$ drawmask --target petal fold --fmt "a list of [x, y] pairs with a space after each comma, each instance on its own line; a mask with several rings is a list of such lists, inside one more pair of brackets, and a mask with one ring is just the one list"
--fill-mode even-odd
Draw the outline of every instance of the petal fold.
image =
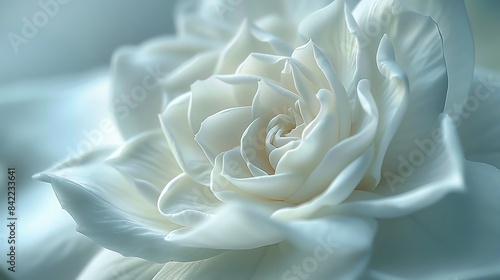
[[177, 244], [166, 242], [163, 238], [171, 231], [179, 228], [180, 226], [170, 222], [162, 216], [154, 205], [150, 203], [144, 198], [130, 181], [113, 168], [101, 162], [110, 155], [106, 150], [98, 150], [79, 159], [75, 159], [56, 168], [37, 175], [35, 178], [51, 184], [62, 206], [73, 218], [77, 224], [77, 231], [89, 237], [102, 246], [126, 256], [138, 257], [154, 262], [197, 260], [218, 254], [215, 250], [200, 249], [194, 250], [182, 247]]

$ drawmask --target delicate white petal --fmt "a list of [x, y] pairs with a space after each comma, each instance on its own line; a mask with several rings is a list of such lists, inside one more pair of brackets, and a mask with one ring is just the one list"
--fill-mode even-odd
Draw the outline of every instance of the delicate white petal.
[[90, 262], [89, 262], [85, 268], [76, 279], [79, 280], [86, 280], [90, 279], [97, 280], [135, 279], [151, 279], [162, 269], [163, 265], [151, 262], [138, 258], [128, 257], [124, 257], [115, 252], [107, 250], [103, 250]]
[[241, 155], [238, 147], [223, 154], [222, 164], [221, 171], [222, 169], [221, 175], [232, 184], [241, 190], [247, 193], [265, 200], [284, 200], [295, 192], [297, 191], [304, 179], [300, 173], [284, 173], [255, 177], [250, 173]]
[[320, 212], [324, 208], [328, 208], [340, 203], [350, 195], [353, 190], [357, 187], [366, 171], [373, 157], [373, 149], [369, 149], [356, 159], [337, 175], [333, 181], [325, 191], [311, 200], [299, 205], [299, 206], [281, 209], [275, 212], [272, 216], [278, 219], [300, 219], [311, 218], [316, 212]]
[[201, 185], [194, 181], [184, 174], [183, 173], [169, 183], [163, 191], [158, 201], [158, 209], [163, 215], [171, 221], [180, 225], [191, 227], [202, 222], [210, 217], [221, 204], [221, 202], [214, 196], [209, 187]]
[[309, 221], [305, 221], [282, 225], [283, 230], [288, 236], [289, 240], [273, 245], [251, 250], [237, 251], [229, 251], [216, 257], [197, 262], [185, 263], [170, 262], [158, 274], [155, 279], [181, 279], [198, 280], [241, 279], [241, 280], [284, 279], [294, 280], [299, 279], [357, 279], [363, 272], [370, 258], [371, 244], [377, 228], [374, 220], [342, 216]]
[[242, 157], [253, 176], [263, 176], [272, 174], [274, 170], [270, 164], [272, 153], [268, 156], [266, 149], [266, 142], [267, 123], [264, 119], [259, 117], [254, 120], [246, 129], [241, 137], [240, 150]]
[[195, 135], [195, 139], [211, 162], [213, 164], [217, 155], [221, 153], [232, 149], [239, 146], [241, 137], [242, 137], [244, 131], [252, 121], [252, 113], [251, 107], [238, 107], [225, 110], [215, 114], [209, 117], [202, 122], [199, 132]]
[[350, 11], [343, 0], [335, 1], [326, 7], [311, 14], [300, 23], [299, 32], [306, 40], [311, 39], [323, 52], [327, 56], [329, 61], [337, 72], [345, 88], [349, 88], [353, 85], [355, 86], [359, 80], [358, 71], [364, 70], [357, 66], [358, 56], [362, 51], [359, 50], [357, 40], [355, 33], [359, 33], [357, 25]]
[[182, 172], [175, 159], [165, 138], [164, 134], [160, 131], [155, 131], [141, 134], [132, 138], [111, 156], [106, 162], [121, 172], [123, 176], [127, 177], [132, 180], [136, 187], [149, 201], [155, 205], [161, 192], [167, 183]]
[[[329, 89], [340, 98], [345, 99], [347, 92], [340, 80], [336, 71], [327, 57], [318, 47], [318, 46], [311, 41], [310, 40], [307, 44], [296, 49], [291, 56], [306, 65], [309, 72], [308, 79], [318, 88], [312, 92], [317, 92], [320, 88]], [[298, 71], [293, 71], [293, 78], [297, 89], [299, 93], [303, 91], [303, 87], [299, 86], [299, 81], [303, 80], [302, 76], [297, 74]], [[311, 102], [305, 94], [301, 94], [312, 112], [315, 104], [310, 104]], [[351, 106], [344, 104], [338, 106], [338, 111], [348, 111]], [[348, 119], [344, 122], [347, 126], [352, 120]], [[312, 97], [312, 93], [308, 94]], [[340, 114], [344, 115], [347, 113], [342, 113]], [[347, 129], [340, 129], [344, 131]]]
[[194, 139], [194, 133], [189, 122], [188, 115], [191, 94], [186, 94], [179, 97], [169, 104], [164, 112], [161, 114], [160, 119], [164, 132], [175, 158], [182, 170], [197, 182], [206, 184], [209, 180], [211, 165], [208, 159]]
[[429, 15], [437, 24], [443, 41], [444, 51], [444, 57], [446, 62], [448, 79], [448, 93], [446, 99], [446, 110], [457, 104], [463, 104], [468, 94], [468, 89], [471, 85], [474, 68], [474, 42], [463, 0], [451, 0], [421, 1], [403, 0], [402, 4], [405, 8], [416, 11], [425, 15]]
[[[220, 200], [226, 203], [236, 203], [258, 209], [267, 209], [272, 212], [280, 208], [290, 206], [290, 204], [277, 200], [272, 200], [257, 196], [249, 192], [246, 192], [239, 188], [230, 180], [231, 178], [227, 175], [227, 171], [224, 171], [224, 158], [228, 152], [237, 160], [230, 162], [230, 171], [242, 171], [246, 166], [242, 159], [238, 159], [238, 152], [236, 148], [223, 154], [219, 154], [216, 159], [212, 172], [211, 177], [210, 187], [215, 196]], [[278, 187], [286, 187], [286, 185], [278, 185]], [[267, 180], [272, 182], [272, 178]], [[276, 185], [272, 186], [278, 189]], [[280, 195], [278, 190], [277, 195]], [[251, 173], [247, 170], [249, 174]]]
[[487, 69], [476, 69], [475, 77], [467, 101], [464, 106], [455, 106], [448, 111], [459, 130], [460, 137], [463, 145], [466, 158], [470, 160], [487, 163], [500, 168], [500, 128], [499, 124], [500, 116], [500, 112], [498, 109], [500, 105], [500, 73], [486, 70]]
[[[304, 130], [302, 140], [296, 148], [286, 153], [279, 162], [276, 170], [276, 174], [280, 174], [294, 171], [300, 174], [305, 178], [321, 163], [324, 155], [327, 154], [340, 140], [340, 131], [343, 127], [340, 123], [345, 122], [346, 115], [338, 115], [343, 110], [337, 110], [337, 106], [350, 106], [341, 101], [347, 101], [347, 97], [341, 98], [334, 94], [326, 90], [320, 90], [317, 95], [321, 105], [321, 109], [317, 116]], [[300, 203], [308, 200], [322, 192], [327, 185], [319, 183], [323, 180], [316, 178], [314, 183], [306, 183], [291, 196], [286, 200], [293, 203], [297, 202]], [[350, 111], [346, 112], [349, 116], [348, 121], [350, 121]]]
[[292, 92], [280, 86], [265, 80], [261, 80], [258, 84], [258, 88], [252, 103], [252, 112], [253, 118], [262, 118], [264, 122], [269, 122], [272, 118], [279, 114], [283, 114], [287, 113], [289, 108], [293, 108], [298, 96]]
[[388, 148], [383, 165], [383, 170], [394, 170], [398, 163], [397, 159], [400, 154], [408, 154], [415, 148], [414, 143], [415, 139], [424, 137], [436, 122], [444, 109], [448, 81], [447, 76], [447, 66], [444, 60], [441, 36], [435, 22], [430, 18], [411, 12], [402, 12], [393, 18], [388, 30], [388, 37], [394, 48], [396, 61], [406, 74], [409, 82], [408, 108], [398, 129]]
[[[399, 13], [406, 11], [414, 11], [426, 16], [430, 16], [437, 24], [443, 47], [444, 58], [447, 66], [447, 77], [450, 82], [447, 86], [446, 108], [450, 108], [456, 104], [463, 104], [467, 96], [467, 90], [470, 86], [474, 67], [474, 49], [472, 36], [463, 0], [448, 0], [424, 1], [402, 0], [365, 0], [357, 5], [353, 13], [362, 30], [365, 34], [364, 40], [369, 44], [377, 44], [384, 33], [388, 33], [387, 28], [394, 25], [395, 19]], [[418, 45], [423, 41], [421, 36], [410, 36], [415, 28], [412, 24], [412, 32], [408, 32], [402, 35], [401, 41], [405, 42], [416, 40], [416, 43], [409, 43], [413, 47]], [[390, 37], [391, 41], [396, 45], [396, 40]], [[412, 82], [410, 76], [410, 87], [412, 87]], [[414, 66], [415, 70], [422, 68]], [[421, 45], [425, 49], [427, 44]], [[396, 51], [399, 48], [395, 46]], [[402, 68], [407, 71], [405, 67]]]
[[500, 231], [500, 222], [498, 218], [500, 211], [498, 200], [500, 193], [498, 186], [500, 179], [500, 171], [493, 167], [481, 163], [465, 162], [465, 176], [467, 188], [465, 192], [451, 194], [436, 204], [412, 215], [394, 219], [380, 220], [379, 231], [375, 240], [374, 253], [370, 268], [382, 273], [405, 279], [497, 279], [500, 275], [500, 269], [498, 265], [500, 261], [500, 242], [498, 238]]
[[240, 64], [252, 53], [262, 53], [274, 55], [290, 55], [293, 49], [285, 42], [269, 33], [267, 33], [245, 20], [241, 26], [240, 29], [231, 42], [227, 44], [224, 50], [221, 54], [217, 64], [214, 70], [214, 74], [233, 74]]
[[191, 87], [191, 97], [189, 103], [189, 123], [193, 132], [197, 133], [199, 131], [201, 124], [205, 119], [214, 114], [223, 110], [235, 107], [250, 106], [257, 89], [257, 82], [261, 79], [257, 77], [233, 75], [235, 76], [214, 76], [206, 80], [194, 83]]
[[270, 220], [269, 214], [262, 210], [254, 209], [247, 206], [230, 205], [224, 207], [217, 213], [209, 218], [202, 224], [192, 229], [181, 229], [172, 231], [165, 239], [174, 243], [191, 247], [218, 249], [228, 249], [243, 250], [256, 248], [276, 243], [284, 239], [284, 234], [280, 226], [276, 223]]
[[183, 59], [173, 56], [151, 55], [140, 53], [134, 49], [130, 48], [122, 48], [114, 54], [112, 65], [112, 108], [115, 118], [117, 124], [123, 137], [128, 138], [145, 131], [156, 129], [160, 127], [157, 116], [161, 111], [165, 96], [160, 85], [160, 80], [179, 63]]
[[[336, 207], [334, 211], [356, 213], [380, 218], [397, 217], [404, 216], [425, 208], [437, 202], [450, 193], [464, 191], [463, 180], [463, 158], [457, 134], [449, 117], [444, 117], [440, 129], [433, 130], [432, 135], [422, 140], [423, 145], [408, 155], [399, 155], [400, 163], [397, 170], [383, 172], [384, 178], [373, 194], [357, 190], [347, 201]], [[427, 150], [419, 150], [422, 148]]]
[[158, 211], [156, 207], [148, 202], [129, 181], [113, 168], [100, 163], [103, 158], [110, 155], [105, 151], [96, 151], [80, 159], [76, 159], [57, 168], [38, 175], [37, 179], [51, 183], [63, 208], [70, 213], [77, 224], [77, 230], [95, 241], [102, 246], [128, 256], [140, 257], [155, 262], [165, 262], [173, 259], [182, 260], [195, 260], [204, 258], [218, 253], [210, 250], [191, 250], [172, 243], [167, 242], [163, 239], [169, 232], [181, 226], [168, 222]]
[[206, 79], [212, 75], [220, 55], [220, 49], [215, 49], [217, 50], [203, 52], [194, 56], [171, 72], [170, 74], [161, 81], [163, 88], [173, 96], [176, 96], [189, 91], [191, 85], [198, 80]]
[[380, 71], [383, 75], [385, 79], [383, 83], [379, 88], [378, 94], [374, 94], [374, 98], [378, 108], [380, 117], [378, 125], [377, 132], [374, 142], [376, 151], [375, 158], [360, 186], [358, 189], [370, 191], [377, 186], [381, 179], [381, 170], [383, 161], [390, 143], [399, 126], [408, 106], [409, 87], [407, 77], [403, 71], [398, 65], [395, 58], [394, 50], [387, 36], [383, 36], [377, 55], [377, 64]]
[[281, 73], [287, 60], [286, 57], [279, 56], [266, 54], [256, 53], [252, 53], [244, 60], [236, 71], [236, 74], [250, 75], [254, 75], [262, 78], [266, 78], [273, 81], [280, 81]]
[[[370, 147], [376, 132], [378, 119], [378, 114], [376, 106], [370, 92], [370, 85], [366, 80], [362, 80], [358, 87], [358, 96], [363, 111], [357, 123], [354, 123], [352, 127], [352, 136], [345, 139], [332, 147], [327, 151], [319, 156], [319, 161], [307, 175], [306, 179], [298, 192], [294, 194], [295, 198], [299, 198], [304, 195], [311, 195], [308, 191], [314, 186], [314, 191], [317, 196], [325, 190], [327, 186], [331, 183], [335, 176], [339, 174], [348, 164], [354, 160]], [[300, 157], [296, 157], [295, 166], [296, 170], [305, 170], [301, 164]], [[294, 201], [289, 199], [286, 201], [294, 204], [305, 202], [301, 200]], [[285, 155], [282, 160], [283, 164], [282, 166], [286, 167], [288, 163]], [[318, 188], [315, 186], [323, 186], [323, 188]], [[309, 148], [314, 150], [314, 146]], [[298, 171], [288, 171], [294, 173]], [[341, 157], [342, 161], [338, 160]]]

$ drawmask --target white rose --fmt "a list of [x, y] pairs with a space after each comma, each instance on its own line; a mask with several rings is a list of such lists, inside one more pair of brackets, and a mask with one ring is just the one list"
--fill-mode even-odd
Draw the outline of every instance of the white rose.
[[[153, 39], [136, 48], [132, 47], [124, 47], [115, 52], [112, 64], [113, 104], [112, 109], [123, 137], [127, 139], [143, 131], [159, 128], [157, 115], [164, 109], [164, 104], [190, 89], [190, 85], [196, 81], [208, 78], [212, 75], [233, 73], [244, 58], [252, 52], [261, 51], [258, 46], [247, 44], [242, 41], [236, 58], [224, 59], [223, 55], [228, 58], [236, 54], [228, 53], [228, 45], [234, 44], [233, 37], [238, 31], [241, 22], [247, 20], [265, 30], [274, 34], [273, 40], [284, 40], [296, 48], [300, 41], [296, 29], [301, 20], [310, 13], [327, 5], [331, 0], [317, 0], [312, 2], [279, 0], [271, 2], [263, 0], [253, 1], [219, 0], [209, 0], [201, 1], [180, 1], [175, 21], [177, 34]], [[282, 52], [290, 52], [294, 48], [289, 48]]]
[[[480, 219], [481, 213], [498, 213], [498, 207], [486, 199], [499, 193], [485, 183], [499, 179], [500, 173], [493, 167], [464, 160], [456, 127], [460, 128], [467, 158], [495, 164], [497, 159], [487, 161], [477, 155], [477, 141], [466, 136], [481, 121], [492, 122], [491, 114], [484, 116], [469, 102], [489, 99], [497, 105], [498, 85], [493, 75], [486, 84], [479, 74], [473, 82], [473, 46], [463, 3], [455, 1], [359, 1], [353, 13], [341, 0], [335, 2], [305, 17], [298, 25], [296, 38], [302, 38], [302, 46], [293, 40], [283, 40], [251, 22], [243, 22], [233, 39], [217, 57], [218, 65], [231, 65], [231, 70], [191, 84], [191, 91], [170, 100], [160, 118], [163, 132], [154, 131], [156, 125], [138, 120], [131, 131], [139, 132], [109, 158], [109, 151], [95, 151], [79, 160], [39, 175], [40, 179], [51, 183], [63, 206], [78, 222], [78, 230], [103, 246], [127, 256], [139, 257], [123, 268], [136, 278], [173, 279], [433, 279], [445, 277], [473, 278], [498, 275], [499, 254], [480, 255], [494, 240], [500, 229], [493, 219]], [[113, 267], [131, 259], [105, 255], [95, 260], [81, 276], [84, 280], [110, 276]], [[212, 64], [197, 59], [191, 63], [192, 69]], [[485, 145], [487, 152], [499, 152], [493, 144]], [[160, 271], [149, 262], [165, 263]], [[102, 267], [108, 269], [102, 277]]]

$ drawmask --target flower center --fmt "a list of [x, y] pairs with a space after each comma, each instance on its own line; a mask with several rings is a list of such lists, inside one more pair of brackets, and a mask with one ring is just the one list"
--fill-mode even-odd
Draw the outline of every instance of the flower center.
[[265, 142], [265, 146], [271, 166], [275, 169], [277, 164], [281, 158], [287, 151], [296, 147], [301, 139], [305, 124], [301, 115], [295, 110], [291, 108], [288, 108], [285, 113], [279, 113], [268, 122], [267, 131]]

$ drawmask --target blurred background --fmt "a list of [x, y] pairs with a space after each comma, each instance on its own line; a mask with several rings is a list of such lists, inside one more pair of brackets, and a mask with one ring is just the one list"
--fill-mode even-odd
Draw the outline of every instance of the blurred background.
[[[27, 0], [23, 1], [0, 1], [0, 84], [10, 83], [15, 81], [76, 73], [99, 66], [104, 67], [109, 63], [112, 52], [119, 46], [130, 44], [136, 44], [154, 36], [173, 32], [172, 8], [175, 1], [150, 0], [146, 1], [129, 1], [109, 0], [105, 1], [59, 0]], [[50, 15], [47, 20], [40, 12]], [[25, 37], [25, 40], [16, 36]], [[35, 28], [25, 27], [30, 25]], [[33, 24], [27, 24], [26, 20]]]
[[[67, 213], [62, 210], [49, 185], [32, 180], [31, 175], [43, 170], [72, 153], [86, 138], [85, 133], [97, 128], [101, 120], [111, 117], [108, 108], [109, 88], [108, 69], [113, 51], [122, 45], [136, 45], [149, 38], [174, 32], [173, 15], [174, 1], [150, 0], [146, 1], [92, 0], [23, 0], [23, 1], [0, 1], [0, 182], [5, 183], [7, 167], [16, 167], [17, 176], [18, 256], [16, 273], [8, 273], [14, 279], [74, 279], [86, 259], [90, 259], [99, 249], [84, 237], [74, 232], [74, 223]], [[500, 37], [497, 32], [500, 27], [500, 0], [466, 0], [467, 7], [476, 43], [476, 61], [478, 65], [500, 70]], [[5, 217], [6, 201], [2, 192], [0, 207], [2, 228], [0, 239], [0, 250], [3, 256], [6, 249]], [[99, 144], [115, 144], [121, 140], [115, 131], [105, 135]], [[4, 257], [0, 257], [0, 274], [7, 272]], [[79, 256], [71, 255], [75, 250], [80, 252]], [[0, 275], [0, 279], [9, 279], [4, 275]], [[41, 249], [38, 244], [47, 244]]]

